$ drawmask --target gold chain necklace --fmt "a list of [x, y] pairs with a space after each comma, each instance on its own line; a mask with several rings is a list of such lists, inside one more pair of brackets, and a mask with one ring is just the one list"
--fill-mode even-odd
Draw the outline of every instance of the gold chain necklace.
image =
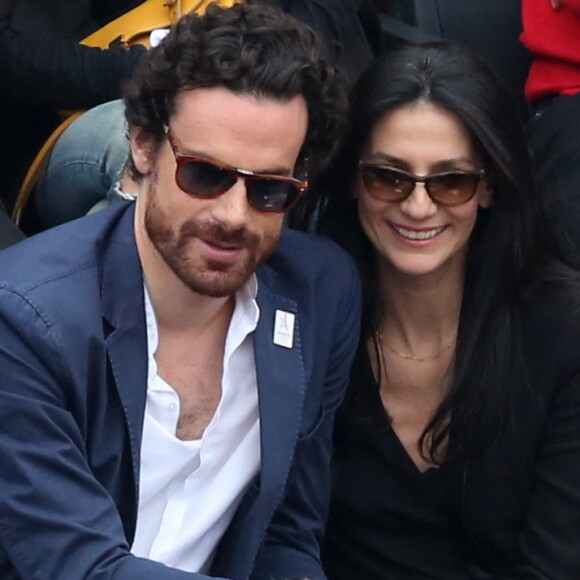
[[379, 330], [376, 330], [375, 333], [380, 344], [386, 347], [389, 351], [398, 356], [406, 360], [411, 360], [417, 362], [421, 362], [429, 360], [433, 360], [438, 358], [445, 352], [454, 346], [456, 339], [454, 339], [435, 354], [424, 357], [418, 357], [408, 354], [403, 353], [391, 347], [384, 342], [382, 334]]

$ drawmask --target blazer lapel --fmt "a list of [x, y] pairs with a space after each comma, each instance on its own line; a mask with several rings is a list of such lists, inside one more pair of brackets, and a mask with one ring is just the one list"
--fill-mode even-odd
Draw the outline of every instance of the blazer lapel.
[[[300, 332], [300, 318], [296, 302], [291, 299], [276, 292], [272, 284], [274, 276], [271, 270], [264, 265], [259, 279], [258, 302], [260, 309], [260, 320], [256, 330], [254, 343], [259, 401], [261, 437], [261, 461], [260, 480], [261, 492], [269, 494], [277, 500], [280, 496], [293, 456], [300, 428], [305, 394], [305, 375]], [[276, 322], [276, 310], [294, 315], [294, 327], [291, 347], [281, 346], [275, 336], [280, 326]]]
[[[283, 493], [300, 429], [305, 391], [305, 374], [302, 353], [299, 313], [295, 301], [279, 293], [275, 286], [276, 276], [270, 267], [264, 263], [258, 270], [258, 291], [257, 300], [260, 310], [260, 319], [254, 335], [254, 346], [259, 403], [260, 421], [261, 465], [258, 479], [248, 490], [219, 546], [212, 570], [213, 575], [247, 579], [253, 566], [259, 545]], [[276, 310], [293, 314], [295, 318], [292, 345], [291, 349], [274, 343]]]
[[[125, 415], [131, 451], [133, 475], [135, 484], [134, 507], [135, 517], [137, 513], [140, 453], [147, 384], [147, 345], [143, 282], [142, 272], [133, 231], [134, 204], [123, 213], [118, 224], [104, 250], [101, 294], [106, 342], [112, 372]], [[135, 521], [131, 526], [134, 530]]]

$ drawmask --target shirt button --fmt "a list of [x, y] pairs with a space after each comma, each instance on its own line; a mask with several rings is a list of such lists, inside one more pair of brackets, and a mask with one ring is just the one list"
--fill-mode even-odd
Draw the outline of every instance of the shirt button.
[[168, 410], [173, 411], [176, 409], [176, 404], [174, 403], [170, 403], [168, 406]]

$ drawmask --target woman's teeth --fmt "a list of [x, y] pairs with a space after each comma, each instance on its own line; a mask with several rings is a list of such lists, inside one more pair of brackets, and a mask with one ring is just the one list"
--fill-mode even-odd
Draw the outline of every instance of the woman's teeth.
[[436, 228], [428, 230], [409, 230], [405, 228], [399, 226], [393, 225], [393, 229], [400, 235], [411, 240], [427, 240], [433, 238], [443, 231], [443, 227]]

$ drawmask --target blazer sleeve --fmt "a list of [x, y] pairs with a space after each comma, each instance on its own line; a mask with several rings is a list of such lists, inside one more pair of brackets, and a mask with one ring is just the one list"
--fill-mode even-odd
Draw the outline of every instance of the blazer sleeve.
[[319, 550], [327, 515], [330, 492], [330, 463], [332, 451], [332, 436], [335, 412], [341, 402], [349, 380], [350, 367], [359, 339], [360, 299], [360, 284], [357, 270], [349, 261], [350, 270], [339, 269], [345, 278], [332, 286], [332, 291], [336, 291], [342, 286], [343, 290], [332, 328], [333, 343], [331, 353], [327, 363], [322, 405], [323, 412], [313, 429], [298, 441], [292, 466], [289, 474], [285, 497], [275, 513], [267, 532], [265, 542], [257, 558], [251, 580], [274, 580], [297, 579], [326, 580], [320, 561]]
[[521, 580], [577, 580], [580, 576], [580, 369], [560, 386], [553, 396], [534, 470], [533, 493], [527, 516], [526, 526], [519, 540], [521, 563], [516, 566], [510, 578]]
[[7, 557], [21, 580], [51, 579], [87, 580], [209, 580], [206, 576], [180, 571], [131, 554], [116, 507], [110, 496], [92, 474], [87, 457], [87, 452], [79, 425], [68, 408], [74, 371], [65, 361], [62, 345], [53, 322], [27, 297], [0, 287], [0, 466], [0, 559]]

